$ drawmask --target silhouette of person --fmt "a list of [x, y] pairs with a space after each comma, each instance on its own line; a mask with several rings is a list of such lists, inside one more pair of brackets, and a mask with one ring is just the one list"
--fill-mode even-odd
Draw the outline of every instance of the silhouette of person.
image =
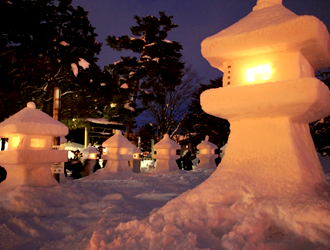
[[5, 180], [7, 175], [7, 171], [5, 170], [6, 169], [0, 166], [0, 182], [4, 181]]

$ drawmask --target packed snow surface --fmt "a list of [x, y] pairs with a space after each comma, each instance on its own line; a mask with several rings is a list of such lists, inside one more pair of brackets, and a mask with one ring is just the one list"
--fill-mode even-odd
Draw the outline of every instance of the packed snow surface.
[[[197, 169], [193, 171], [175, 171], [163, 172], [151, 171], [139, 174], [131, 172], [112, 173], [101, 169], [92, 175], [78, 180], [71, 180], [61, 176], [61, 184], [55, 187], [20, 187], [0, 195], [0, 249], [150, 249], [315, 249], [324, 250], [330, 248], [330, 218], [329, 211], [330, 199], [325, 190], [315, 190], [315, 193], [301, 193], [293, 188], [281, 187], [280, 196], [267, 189], [267, 182], [262, 186], [253, 186], [253, 179], [235, 172], [227, 172], [217, 168], [218, 175], [199, 185], [212, 174], [214, 170]], [[320, 157], [324, 170], [330, 171], [330, 157]]]

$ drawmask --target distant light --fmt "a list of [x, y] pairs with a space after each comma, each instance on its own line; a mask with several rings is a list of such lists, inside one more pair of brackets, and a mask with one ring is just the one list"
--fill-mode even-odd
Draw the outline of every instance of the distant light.
[[270, 79], [272, 72], [272, 70], [270, 64], [264, 64], [266, 65], [261, 65], [254, 68], [247, 69], [246, 72], [246, 76], [247, 82], [257, 82], [264, 81]]
[[90, 153], [89, 156], [90, 159], [97, 159], [97, 154], [95, 153]]

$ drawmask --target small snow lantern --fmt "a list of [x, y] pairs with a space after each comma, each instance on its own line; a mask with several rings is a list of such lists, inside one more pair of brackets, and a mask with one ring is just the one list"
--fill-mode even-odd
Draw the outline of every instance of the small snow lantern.
[[91, 144], [90, 144], [81, 152], [83, 155], [82, 159], [97, 159], [98, 154], [100, 154], [100, 153], [96, 148], [91, 146]]
[[154, 150], [155, 148], [156, 153], [153, 157], [157, 160], [156, 163], [156, 170], [165, 171], [178, 170], [178, 167], [176, 162], [176, 160], [181, 156], [177, 155], [177, 150], [181, 148], [179, 144], [170, 139], [168, 134], [165, 134], [163, 139], [154, 145]]
[[219, 148], [214, 144], [210, 142], [209, 141], [209, 136], [206, 136], [204, 141], [197, 145], [197, 149], [199, 150], [198, 158], [200, 161], [198, 165], [198, 168], [204, 168], [215, 169], [216, 167], [215, 158], [216, 160], [217, 156], [215, 153], [215, 150]]
[[53, 137], [63, 136], [68, 134], [68, 127], [39, 110], [38, 110], [33, 102], [28, 102], [27, 107], [0, 123], [0, 137], [4, 138], [8, 138], [8, 150], [0, 152], [0, 165], [7, 169], [7, 178], [0, 186], [18, 186], [22, 185], [33, 186], [50, 186], [58, 184], [49, 171], [52, 163], [63, 162], [67, 162], [67, 151], [63, 150], [55, 150], [52, 146]]
[[107, 160], [107, 165], [106, 163], [105, 169], [106, 169], [112, 172], [125, 171], [131, 171], [128, 165], [128, 162], [133, 159], [133, 144], [126, 139], [122, 134], [120, 130], [116, 130], [115, 134], [103, 143], [102, 146], [106, 148], [104, 155], [102, 155], [102, 159]]
[[96, 164], [96, 162], [98, 159], [97, 155], [101, 153], [96, 149], [97, 148], [91, 146], [91, 144], [90, 144], [81, 152], [83, 156], [81, 158], [84, 162], [84, 170], [82, 174], [82, 176], [86, 176], [91, 175], [94, 171], [94, 167]]

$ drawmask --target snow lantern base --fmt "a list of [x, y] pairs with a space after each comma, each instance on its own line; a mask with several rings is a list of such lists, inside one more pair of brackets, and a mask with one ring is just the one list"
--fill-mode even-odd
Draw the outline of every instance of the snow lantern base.
[[6, 165], [2, 166], [7, 170], [7, 178], [1, 183], [0, 188], [1, 191], [12, 189], [20, 186], [43, 187], [50, 187], [59, 185], [55, 178], [51, 175], [51, 164], [24, 164], [22, 165]]
[[315, 78], [303, 78], [295, 80], [270, 83], [220, 88], [205, 91], [201, 97], [201, 105], [205, 112], [215, 116], [227, 119], [230, 123], [230, 133], [224, 158], [218, 167], [241, 172], [250, 176], [253, 180], [266, 179], [277, 185], [283, 183], [292, 184], [311, 188], [325, 183], [324, 174], [311, 137], [308, 123], [326, 116], [330, 113], [330, 91], [322, 82]]

